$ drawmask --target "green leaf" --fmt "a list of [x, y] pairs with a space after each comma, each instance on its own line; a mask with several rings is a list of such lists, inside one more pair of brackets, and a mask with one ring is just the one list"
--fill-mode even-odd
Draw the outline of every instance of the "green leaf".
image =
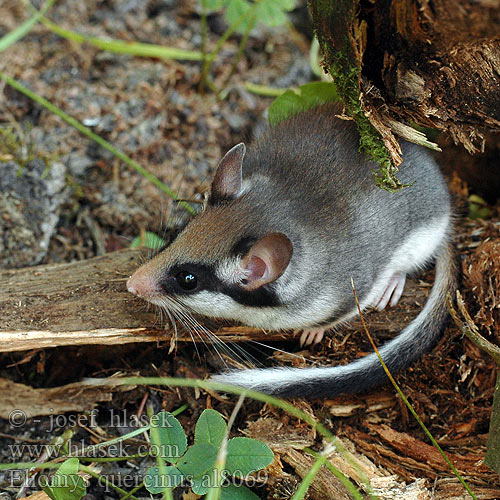
[[282, 9], [286, 11], [290, 11], [294, 9], [296, 7], [297, 1], [295, 0], [274, 0], [274, 2], [278, 4], [281, 8]]
[[272, 451], [265, 443], [246, 437], [237, 437], [229, 440], [228, 443], [225, 469], [229, 475], [237, 475], [241, 477], [245, 476], [250, 473], [266, 467], [273, 461], [274, 455]]
[[273, 126], [304, 110], [303, 107], [303, 102], [300, 96], [292, 90], [288, 90], [273, 101], [268, 110], [268, 117], [270, 125]]
[[142, 246], [152, 249], [158, 249], [163, 247], [167, 244], [163, 239], [159, 237], [155, 234], [151, 232], [146, 232], [144, 242], [141, 236], [134, 238], [130, 244], [130, 248], [134, 248]]
[[256, 9], [256, 19], [260, 22], [272, 27], [279, 26], [285, 24], [287, 20], [287, 16], [283, 10], [283, 9], [276, 0], [268, 0], [260, 2]]
[[246, 487], [242, 485], [240, 486], [233, 485], [229, 485], [221, 488], [221, 493], [220, 500], [260, 500], [258, 496]]
[[227, 4], [227, 0], [205, 0], [205, 6], [208, 11], [213, 11], [221, 9], [223, 5]]
[[158, 429], [159, 444], [158, 442], [159, 449], [153, 449], [154, 455], [158, 456], [171, 463], [176, 463], [181, 456], [183, 455], [187, 448], [187, 439], [184, 431], [179, 421], [169, 412], [160, 412], [151, 418], [151, 426]]
[[161, 493], [166, 488], [172, 489], [182, 483], [184, 476], [175, 466], [165, 466], [165, 475], [161, 477], [158, 467], [152, 467], [148, 468], [144, 477], [144, 485], [148, 492], [155, 494]]
[[79, 463], [78, 458], [70, 458], [61, 464], [59, 468], [52, 478], [51, 483], [42, 488], [52, 500], [80, 500], [86, 493], [86, 485], [84, 479], [78, 475]]
[[191, 488], [193, 492], [197, 495], [204, 495], [207, 493], [210, 483], [209, 476], [207, 475], [203, 475], [198, 477], [193, 477], [191, 480]]
[[490, 217], [492, 214], [492, 212], [485, 200], [477, 195], [473, 194], [469, 196], [469, 218], [474, 219], [481, 218], [485, 219]]
[[220, 413], [212, 409], [205, 409], [200, 416], [196, 424], [194, 438], [195, 444], [202, 443], [209, 443], [218, 448], [220, 447], [226, 433], [227, 426], [225, 421]]
[[176, 466], [185, 476], [196, 477], [206, 473], [210, 469], [214, 466], [218, 451], [216, 447], [208, 443], [201, 443], [190, 446], [182, 458], [177, 462]]
[[309, 104], [314, 105], [318, 105], [337, 100], [339, 99], [335, 84], [331, 82], [323, 82], [319, 81], [317, 82], [313, 82], [303, 85], [299, 88], [302, 98]]
[[[249, 3], [245, 0], [229, 0], [227, 7], [224, 12], [225, 19], [227, 23], [231, 26], [238, 22], [243, 15], [246, 14], [251, 7]], [[250, 15], [237, 27], [236, 31], [240, 32], [244, 32], [247, 28], [250, 21]]]
[[313, 82], [308, 84], [301, 86], [298, 93], [291, 90], [284, 93], [273, 101], [268, 111], [270, 125], [273, 126], [299, 113], [326, 103], [338, 100], [339, 98], [334, 84], [327, 82]]

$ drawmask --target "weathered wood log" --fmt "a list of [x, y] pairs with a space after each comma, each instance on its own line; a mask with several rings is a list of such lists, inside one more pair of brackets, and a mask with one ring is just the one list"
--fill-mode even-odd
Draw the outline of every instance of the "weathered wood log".
[[[16, 270], [0, 270], [0, 352], [14, 351], [66, 345], [115, 344], [142, 342], [169, 341], [175, 332], [169, 324], [162, 327], [154, 311], [144, 302], [134, 297], [126, 291], [125, 284], [127, 278], [145, 258], [141, 250], [127, 249], [87, 260], [62, 264], [44, 265]], [[236, 326], [219, 326], [215, 332], [222, 340], [229, 342], [252, 340], [269, 340], [270, 334], [262, 330]], [[193, 341], [189, 333], [179, 328], [177, 334], [177, 341]], [[284, 333], [272, 333], [273, 340], [280, 340], [291, 336]]]
[[[14, 351], [70, 345], [107, 344], [118, 344], [140, 342], [170, 341], [175, 333], [171, 325], [162, 326], [153, 310], [144, 302], [128, 293], [125, 287], [126, 280], [144, 258], [141, 250], [127, 249], [87, 260], [69, 263], [45, 265], [15, 270], [0, 270], [0, 352]], [[389, 319], [386, 313], [369, 315], [371, 328], [396, 332], [409, 322], [409, 318], [417, 312], [425, 298], [425, 287], [419, 289], [414, 285], [407, 291], [405, 301], [406, 307], [394, 311]], [[263, 330], [241, 326], [217, 326], [213, 331], [222, 341], [237, 342], [252, 340], [268, 342], [291, 339], [293, 334], [285, 332], [267, 332]], [[179, 327], [176, 340], [192, 342], [191, 334]], [[358, 328], [359, 323], [353, 323], [350, 330]]]

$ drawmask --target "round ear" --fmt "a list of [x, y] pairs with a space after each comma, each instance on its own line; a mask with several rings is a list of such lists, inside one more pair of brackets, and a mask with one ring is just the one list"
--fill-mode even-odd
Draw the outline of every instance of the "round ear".
[[281, 276], [287, 267], [291, 259], [293, 251], [293, 247], [291, 242], [287, 236], [281, 233], [268, 233], [257, 240], [247, 253], [242, 259], [241, 264], [244, 275], [242, 282], [242, 286], [249, 290], [254, 290], [266, 284], [273, 282]]
[[240, 193], [242, 189], [242, 165], [244, 157], [246, 153], [246, 147], [244, 143], [239, 143], [227, 152], [218, 164], [211, 187], [211, 200], [217, 200], [232, 199], [237, 197]]

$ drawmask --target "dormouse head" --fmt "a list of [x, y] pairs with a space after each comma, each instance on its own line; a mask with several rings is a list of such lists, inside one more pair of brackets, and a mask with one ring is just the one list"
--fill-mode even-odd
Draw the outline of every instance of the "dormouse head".
[[169, 247], [137, 270], [128, 280], [127, 287], [130, 292], [150, 302], [172, 311], [187, 311], [208, 316], [238, 320], [250, 325], [260, 326], [257, 320], [252, 321], [252, 312], [257, 308], [279, 306], [279, 284], [291, 262], [293, 247], [290, 238], [276, 228], [269, 212], [260, 208], [251, 184], [243, 180], [242, 169], [246, 151], [245, 145], [241, 143], [232, 148], [220, 161], [212, 182], [208, 207], [191, 221]]

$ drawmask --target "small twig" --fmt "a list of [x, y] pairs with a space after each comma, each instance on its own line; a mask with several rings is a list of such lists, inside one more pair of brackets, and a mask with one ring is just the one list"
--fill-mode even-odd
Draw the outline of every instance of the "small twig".
[[139, 405], [139, 407], [136, 414], [137, 421], [140, 421], [147, 401], [149, 397], [149, 393], [147, 392], [146, 391]]
[[7, 433], [1, 432], [0, 433], [0, 437], [7, 439], [13, 440], [14, 441], [18, 441], [27, 443], [40, 444], [46, 444], [45, 440], [34, 439], [17, 436], [14, 436]]
[[495, 361], [498, 366], [500, 366], [500, 348], [496, 346], [484, 338], [479, 332], [478, 328], [472, 319], [467, 309], [462, 296], [458, 290], [456, 292], [456, 300], [458, 308], [463, 318], [463, 320], [459, 317], [458, 312], [454, 309], [452, 300], [450, 294], [447, 295], [447, 306], [450, 314], [455, 323], [462, 333], [472, 342], [482, 350], [491, 356]]
[[90, 212], [87, 207], [82, 213], [82, 217], [86, 225], [95, 244], [96, 248], [96, 255], [103, 255], [106, 253], [106, 249], [104, 241], [104, 236], [101, 229], [99, 225], [90, 214]]
[[[72, 431], [68, 434], [64, 433], [60, 436], [56, 437], [52, 446], [50, 445], [45, 447], [43, 452], [40, 456], [37, 461], [39, 463], [50, 463], [51, 453], [53, 449], [53, 446], [61, 446], [61, 447], [69, 441], [70, 441], [73, 436]], [[27, 490], [30, 486], [36, 475], [39, 471], [39, 467], [33, 467], [32, 469], [28, 470], [25, 478], [24, 479], [23, 483], [18, 492], [18, 497], [21, 498], [25, 496]]]

